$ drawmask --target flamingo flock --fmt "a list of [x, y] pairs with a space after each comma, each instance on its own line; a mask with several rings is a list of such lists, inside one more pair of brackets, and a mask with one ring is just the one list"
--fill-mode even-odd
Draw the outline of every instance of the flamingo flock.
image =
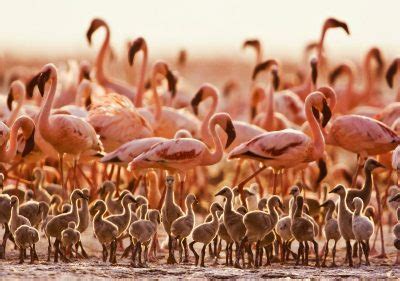
[[[180, 50], [177, 64], [158, 59], [150, 61], [150, 48], [143, 36], [130, 41], [124, 55], [126, 76], [112, 77], [109, 63], [114, 52], [110, 43], [111, 29], [104, 19], [94, 18], [85, 33], [89, 44], [95, 50], [94, 36], [103, 28], [105, 36], [93, 64], [86, 61], [72, 61], [68, 69], [57, 63], [10, 72], [10, 81], [2, 80], [9, 93], [0, 100], [0, 222], [4, 227], [0, 259], [12, 259], [13, 250], [8, 240], [18, 249], [18, 262], [22, 264], [29, 255], [31, 264], [41, 262], [46, 250], [36, 246], [41, 239], [47, 239], [47, 261], [73, 262], [77, 259], [101, 259], [105, 263], [117, 264], [128, 260], [132, 267], [156, 266], [161, 263], [212, 266], [222, 262], [226, 267], [255, 268], [289, 264], [306, 267], [311, 261], [315, 266], [351, 266], [372, 265], [379, 259], [393, 260], [394, 265], [400, 265], [400, 88], [395, 79], [400, 68], [400, 57], [388, 62], [378, 47], [371, 47], [358, 67], [358, 61], [342, 61], [330, 57], [324, 42], [329, 30], [342, 30], [350, 37], [350, 27], [341, 20], [329, 18], [324, 21], [319, 39], [306, 46], [303, 61], [288, 66], [276, 58], [269, 58], [258, 38], [244, 40], [241, 50], [255, 50], [255, 60], [247, 77], [221, 82], [221, 89], [207, 81], [198, 85], [183, 74], [190, 70], [188, 50]], [[101, 254], [87, 250], [81, 239], [85, 232], [90, 232]], [[141, 56], [140, 71], [129, 79], [137, 65], [138, 52]]]

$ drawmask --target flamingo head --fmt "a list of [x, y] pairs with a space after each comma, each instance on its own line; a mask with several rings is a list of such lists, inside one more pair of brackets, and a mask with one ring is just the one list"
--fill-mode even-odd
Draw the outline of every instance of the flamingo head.
[[258, 53], [261, 49], [261, 44], [259, 40], [257, 39], [249, 39], [245, 41], [244, 40], [242, 47], [242, 49], [248, 48], [249, 47], [254, 48]]
[[253, 71], [252, 78], [254, 80], [256, 79], [258, 74], [261, 72], [269, 70], [271, 70], [272, 77], [272, 81], [274, 89], [277, 90], [279, 86], [280, 81], [278, 73], [278, 63], [276, 60], [272, 59], [265, 61], [257, 65], [256, 66]]
[[376, 169], [379, 168], [386, 168], [383, 164], [372, 158], [371, 158], [367, 159], [367, 160], [365, 164], [365, 170], [371, 172]]
[[15, 80], [11, 83], [10, 88], [10, 90], [7, 96], [7, 107], [11, 112], [12, 108], [12, 104], [14, 100], [19, 100], [22, 98], [24, 98], [25, 91], [25, 87], [23, 83], [19, 80]]
[[319, 119], [319, 113], [322, 113], [322, 122], [321, 124], [323, 128], [327, 125], [332, 116], [332, 114], [331, 110], [328, 105], [328, 103], [325, 97], [321, 92], [317, 91], [318, 92], [314, 92], [307, 97], [306, 99], [306, 103], [310, 103], [311, 101], [312, 107], [312, 111], [314, 116], [318, 121]]
[[251, 97], [251, 119], [255, 118], [255, 117], [257, 113], [257, 106], [262, 99], [265, 98], [265, 91], [263, 87], [261, 86], [256, 85], [252, 90]]
[[226, 198], [230, 197], [231, 199], [233, 196], [233, 192], [231, 188], [227, 186], [224, 187], [218, 192], [213, 196], [222, 196]]
[[51, 79], [53, 75], [57, 75], [56, 72], [57, 72], [56, 67], [52, 64], [48, 64], [43, 67], [41, 71], [32, 78], [28, 83], [26, 87], [26, 90], [28, 97], [32, 98], [34, 89], [37, 85], [42, 98], [44, 96], [45, 88], [46, 83]]
[[381, 75], [384, 67], [384, 62], [382, 54], [379, 48], [375, 47], [372, 47], [367, 54], [366, 59], [369, 61], [373, 59], [376, 61], [376, 75], [379, 76]]
[[391, 89], [392, 87], [393, 89], [393, 84], [394, 76], [396, 75], [398, 68], [398, 67], [400, 63], [400, 58], [396, 58], [392, 63], [388, 69], [386, 75], [386, 79], [387, 83]]
[[212, 85], [207, 83], [201, 86], [201, 87], [192, 99], [191, 101], [191, 105], [194, 113], [196, 114], [194, 115], [198, 115], [198, 107], [201, 102], [207, 98], [210, 97], [216, 100], [218, 97], [218, 90]]
[[88, 41], [89, 45], [91, 45], [91, 39], [93, 34], [99, 27], [104, 26], [107, 28], [109, 28], [108, 27], [107, 23], [103, 20], [99, 18], [94, 18], [96, 19], [93, 19], [90, 25], [88, 31], [87, 29], [86, 37]]
[[318, 59], [316, 57], [312, 57], [310, 61], [311, 71], [311, 76], [313, 85], [316, 85], [318, 76]]
[[328, 29], [335, 28], [339, 28], [343, 29], [346, 33], [348, 35], [350, 35], [350, 32], [348, 27], [346, 23], [342, 21], [338, 20], [334, 18], [328, 18], [325, 22], [323, 28], [324, 32], [325, 31]]
[[166, 63], [162, 61], [159, 61], [154, 64], [153, 69], [153, 78], [154, 78], [159, 74], [163, 75], [167, 80], [168, 84], [168, 90], [170, 91], [172, 98], [174, 98], [176, 94], [176, 87], [178, 80], [177, 78], [169, 68], [167, 64], [168, 63]]
[[217, 113], [215, 114], [214, 114], [210, 121], [209, 126], [211, 128], [218, 124], [225, 132], [227, 136], [227, 140], [225, 145], [225, 149], [229, 148], [229, 147], [233, 142], [236, 138], [236, 131], [232, 121], [230, 115], [226, 113]]
[[320, 203], [320, 207], [333, 208], [335, 207], [335, 202], [333, 200], [329, 199], [325, 201], [321, 204]]
[[133, 42], [130, 46], [128, 54], [128, 60], [130, 65], [132, 66], [134, 61], [134, 58], [137, 52], [141, 51], [139, 50], [144, 50], [147, 46], [146, 42], [143, 37], [139, 37], [134, 41]]

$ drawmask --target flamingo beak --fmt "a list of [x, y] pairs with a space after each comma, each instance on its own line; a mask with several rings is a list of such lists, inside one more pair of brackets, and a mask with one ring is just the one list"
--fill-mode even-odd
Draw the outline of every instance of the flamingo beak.
[[198, 107], [203, 98], [203, 89], [201, 88], [196, 94], [191, 101], [191, 105], [194, 113], [196, 115], [198, 115]]
[[326, 201], [321, 204], [320, 203], [320, 207], [326, 207], [327, 206], [329, 201], [328, 200]]
[[94, 32], [103, 24], [102, 20], [98, 19], [93, 19], [90, 26], [88, 30], [87, 29], [86, 37], [88, 41], [89, 45], [91, 45], [91, 38]]
[[398, 59], [394, 60], [388, 69], [387, 73], [386, 74], [386, 79], [387, 83], [391, 89], [392, 87], [393, 89], [393, 79], [397, 71], [398, 65]]
[[11, 87], [8, 95], [7, 98], [7, 106], [10, 111], [12, 111], [12, 104], [14, 99], [13, 94], [13, 90]]
[[273, 86], [275, 91], [277, 91], [279, 87], [280, 81], [279, 75], [277, 70], [273, 70], [275, 71], [272, 71], [273, 79]]
[[27, 83], [26, 88], [26, 92], [28, 97], [31, 98], [33, 97], [33, 93], [34, 89], [38, 83], [39, 79], [41, 75], [41, 73], [38, 73]]
[[226, 142], [225, 149], [226, 149], [232, 144], [236, 137], [236, 133], [235, 128], [231, 120], [228, 120], [227, 122], [225, 131], [228, 137]]
[[35, 144], [34, 135], [35, 137], [35, 128], [33, 128], [32, 132], [28, 139], [26, 140], [24, 149], [22, 153], [22, 157], [24, 157], [30, 153], [34, 148]]
[[168, 89], [171, 93], [173, 99], [174, 98], [176, 94], [176, 91], [177, 79], [174, 75], [170, 70], [168, 70], [166, 76], [166, 78], [168, 82]]
[[322, 127], [325, 128], [332, 116], [332, 113], [325, 99], [323, 101], [323, 107], [322, 112], [323, 118], [322, 123]]
[[134, 61], [134, 58], [137, 52], [142, 48], [143, 42], [143, 38], [137, 38], [132, 44], [129, 50], [128, 55], [128, 60], [130, 65], [132, 66]]
[[46, 71], [41, 73], [38, 79], [37, 83], [39, 91], [42, 97], [44, 96], [45, 89], [45, 85], [48, 80], [49, 80], [51, 71], [50, 69]]
[[216, 196], [220, 196], [224, 194], [224, 189], [221, 190], [214, 195], [216, 198]]

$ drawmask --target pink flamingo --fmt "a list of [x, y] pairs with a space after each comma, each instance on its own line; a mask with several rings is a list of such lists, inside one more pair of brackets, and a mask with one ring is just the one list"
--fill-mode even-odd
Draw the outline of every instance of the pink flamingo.
[[96, 61], [95, 75], [98, 82], [102, 86], [107, 89], [120, 94], [128, 98], [133, 102], [135, 94], [134, 91], [130, 89], [130, 86], [123, 82], [108, 78], [104, 72], [104, 61], [108, 51], [109, 51], [110, 31], [108, 24], [103, 20], [99, 18], [93, 19], [89, 28], [86, 35], [88, 41], [91, 46], [91, 39], [94, 32], [100, 27], [104, 27], [106, 31], [106, 35], [100, 50], [97, 56]]
[[136, 89], [136, 93], [135, 97], [134, 104], [137, 107], [142, 107], [143, 105], [143, 99], [145, 79], [146, 72], [147, 68], [148, 58], [148, 49], [147, 44], [144, 38], [140, 37], [135, 40], [134, 40], [129, 49], [128, 56], [128, 60], [130, 65], [132, 66], [134, 61], [135, 56], [138, 51], [142, 51], [143, 53], [143, 58], [141, 66], [140, 74], [137, 87]]
[[189, 131], [194, 137], [197, 137], [200, 125], [200, 121], [192, 114], [186, 110], [182, 109], [178, 110], [172, 107], [162, 106], [157, 89], [157, 78], [159, 75], [165, 77], [167, 80], [169, 90], [174, 97], [176, 90], [176, 77], [174, 76], [166, 63], [162, 61], [157, 61], [153, 66], [151, 81], [151, 84], [154, 103], [155, 103], [153, 108], [142, 108], [138, 109], [141, 115], [152, 125], [155, 136], [169, 138], [173, 138], [176, 132], [182, 129]]
[[309, 163], [322, 158], [325, 148], [325, 144], [320, 125], [313, 113], [316, 109], [323, 114], [322, 128], [326, 125], [332, 115], [324, 95], [320, 92], [313, 92], [306, 98], [305, 105], [306, 116], [311, 128], [312, 134], [312, 138], [302, 132], [291, 129], [287, 129], [280, 131], [268, 132], [260, 135], [238, 146], [231, 151], [229, 155], [229, 159], [241, 158], [244, 159], [253, 159], [262, 162], [263, 166], [251, 176], [246, 179], [246, 181], [269, 166], [274, 170], [274, 179], [273, 194], [276, 194], [276, 177], [277, 173], [285, 169], [296, 167], [305, 163]]
[[[64, 188], [63, 165], [63, 160], [64, 154], [72, 155], [74, 159], [74, 173], [75, 183], [77, 182], [76, 173], [76, 166], [77, 162], [82, 155], [91, 155], [102, 151], [102, 145], [93, 127], [87, 122], [80, 118], [71, 115], [61, 114], [50, 115], [52, 105], [56, 91], [58, 75], [56, 67], [52, 64], [47, 64], [42, 69], [40, 73], [35, 76], [34, 80], [39, 89], [40, 94], [44, 96], [44, 101], [41, 106], [37, 124], [38, 130], [45, 141], [49, 143], [57, 152], [59, 157], [61, 181]], [[45, 94], [45, 83], [51, 81], [50, 90]]]
[[209, 166], [218, 163], [221, 159], [223, 155], [223, 145], [221, 140], [216, 131], [216, 127], [219, 126], [224, 130], [227, 136], [226, 148], [230, 146], [236, 137], [236, 132], [229, 115], [225, 113], [218, 113], [213, 115], [209, 122], [209, 128], [214, 144], [214, 151], [212, 152], [204, 142], [191, 138], [186, 138], [174, 139], [161, 142], [155, 145], [135, 158], [129, 165], [128, 169], [132, 170], [152, 168], [158, 168], [178, 173], [180, 184], [180, 204], [182, 207], [183, 201], [184, 184], [187, 171], [195, 168], [199, 166]]
[[[32, 151], [34, 145], [34, 141], [35, 125], [32, 119], [27, 116], [22, 116], [17, 118], [11, 127], [11, 131], [4, 123], [0, 121], [0, 135], [2, 140], [0, 146], [0, 162], [5, 163], [11, 163], [16, 155], [17, 151], [18, 137], [18, 133], [21, 128], [25, 140], [25, 144], [24, 149], [22, 153], [22, 158], [28, 154]], [[9, 142], [6, 141], [9, 140]]]

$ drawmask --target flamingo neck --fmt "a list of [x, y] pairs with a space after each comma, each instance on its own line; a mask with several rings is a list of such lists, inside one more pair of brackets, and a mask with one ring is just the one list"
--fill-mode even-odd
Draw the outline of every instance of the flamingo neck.
[[331, 206], [330, 206], [327, 211], [325, 219], [325, 222], [327, 222], [331, 219], [332, 219], [333, 212], [334, 210], [334, 205], [333, 207]]
[[57, 83], [57, 75], [56, 73], [52, 73], [51, 84], [50, 90], [47, 92], [46, 97], [44, 101], [44, 104], [42, 104], [39, 114], [38, 122], [40, 135], [41, 134], [45, 139], [47, 139], [51, 137], [51, 132], [49, 118], [52, 106], [56, 91]]
[[18, 98], [17, 105], [15, 109], [11, 111], [11, 113], [6, 123], [6, 125], [10, 126], [14, 123], [17, 118], [22, 107], [25, 99], [25, 94], [26, 96], [25, 90], [21, 89], [22, 90], [18, 90]]
[[219, 225], [219, 219], [217, 213], [219, 211], [215, 210], [212, 212], [212, 219], [211, 224], [214, 225]]
[[271, 217], [274, 223], [274, 224], [278, 221], [279, 217], [278, 213], [275, 207], [275, 206], [272, 205], [272, 202], [269, 202], [268, 205], [269, 214]]
[[110, 35], [110, 31], [108, 27], [109, 26], [104, 26], [106, 31], [106, 35], [100, 50], [96, 59], [96, 77], [100, 84], [102, 84], [108, 82], [108, 80], [105, 75], [104, 70], [104, 63], [107, 52], [109, 48]]
[[222, 158], [223, 154], [223, 148], [221, 140], [216, 131], [216, 126], [218, 125], [214, 123], [210, 123], [209, 128], [212, 138], [214, 146], [214, 152], [209, 152], [211, 151], [207, 148], [206, 147], [207, 152], [205, 162], [204, 160], [204, 165], [212, 165], [218, 162]]
[[302, 217], [303, 211], [303, 204], [296, 204], [296, 209], [294, 213], [294, 217], [293, 215], [294, 218], [298, 218]]
[[268, 101], [266, 113], [261, 127], [268, 131], [272, 131], [275, 130], [274, 117], [274, 88], [271, 86], [269, 86], [268, 93]]
[[106, 211], [106, 208], [102, 207], [101, 207], [96, 214], [94, 218], [94, 221], [99, 222], [103, 220], [103, 216]]
[[228, 213], [228, 212], [232, 211], [233, 207], [232, 202], [232, 195], [227, 195], [226, 198], [226, 200], [224, 208], [224, 214]]
[[321, 158], [324, 152], [325, 148], [325, 143], [323, 135], [320, 126], [314, 116], [312, 112], [312, 107], [310, 103], [306, 103], [306, 117], [311, 129], [313, 141], [314, 142], [313, 159], [317, 159]]
[[369, 58], [368, 57], [364, 63], [364, 66], [363, 66], [365, 78], [364, 95], [367, 100], [369, 100], [371, 97], [372, 92], [374, 88], [375, 84], [374, 78], [371, 72], [371, 63]]
[[211, 92], [214, 93], [209, 96], [212, 98], [212, 103], [210, 108], [207, 114], [203, 120], [201, 127], [201, 133], [203, 140], [204, 141], [208, 144], [210, 144], [212, 140], [212, 137], [209, 126], [209, 122], [212, 116], [216, 111], [216, 110], [218, 103], [218, 96], [215, 92]]
[[25, 126], [26, 122], [27, 121], [23, 118], [24, 119], [19, 119], [13, 124], [11, 129], [9, 143], [7, 149], [7, 143], [5, 143], [2, 147], [2, 152], [0, 158], [0, 160], [4, 161], [9, 162], [15, 157], [17, 150], [18, 131], [21, 127], [24, 131], [27, 126]]
[[162, 106], [159, 95], [158, 96], [156, 81], [156, 75], [153, 75], [152, 80], [151, 86], [152, 88], [153, 98], [155, 109], [154, 116], [156, 121], [159, 121], [161, 118], [162, 110]]
[[360, 216], [362, 207], [362, 204], [355, 204], [355, 209], [353, 214], [355, 215], [353, 216]]
[[147, 69], [148, 59], [148, 51], [146, 46], [143, 50], [143, 58], [142, 62], [140, 75], [137, 87], [137, 90], [134, 103], [136, 107], [142, 107], [143, 105], [143, 99], [144, 89], [145, 77]]
[[166, 193], [165, 202], [172, 202], [173, 204], [174, 200], [174, 194], [173, 185], [167, 185], [166, 189], [167, 187]]
[[400, 102], [400, 87], [399, 85], [397, 90], [396, 101], [399, 102]]

